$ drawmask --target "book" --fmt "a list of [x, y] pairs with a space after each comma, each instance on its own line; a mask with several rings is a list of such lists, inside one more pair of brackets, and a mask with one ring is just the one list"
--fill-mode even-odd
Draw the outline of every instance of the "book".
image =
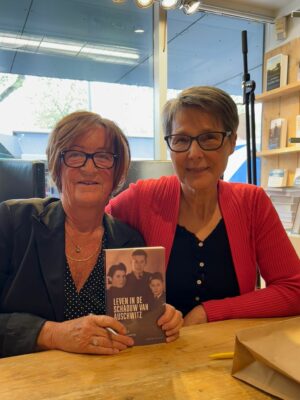
[[269, 196], [271, 200], [274, 204], [278, 203], [279, 204], [283, 204], [294, 205], [295, 203], [297, 206], [300, 199], [300, 196], [296, 197], [292, 196], [280, 195], [277, 196], [272, 194]]
[[285, 187], [287, 184], [287, 179], [288, 173], [287, 169], [282, 168], [278, 169], [274, 169], [270, 170], [268, 180], [268, 187]]
[[300, 234], [300, 203], [299, 203], [297, 211], [295, 217], [294, 222], [292, 228], [292, 233], [299, 234]]
[[297, 141], [296, 142], [296, 146], [300, 146], [300, 115], [297, 115], [296, 118], [296, 125], [295, 134], [295, 138], [299, 140]]
[[269, 137], [268, 144], [268, 148], [271, 149], [276, 149], [282, 147], [286, 147], [287, 141], [287, 120], [283, 118], [278, 118], [270, 121]]
[[266, 188], [266, 192], [270, 197], [273, 196], [281, 196], [292, 197], [297, 198], [295, 197], [300, 197], [300, 188], [292, 187], [274, 187], [270, 188]]
[[296, 168], [296, 169], [294, 177], [293, 185], [296, 187], [300, 187], [300, 168]]
[[272, 90], [278, 88], [287, 84], [288, 62], [288, 56], [283, 54], [278, 54], [266, 60], [266, 91]]
[[289, 142], [292, 144], [300, 145], [300, 136], [299, 138], [297, 137], [291, 137], [290, 139], [289, 137]]
[[281, 203], [272, 201], [276, 210], [279, 214], [282, 213], [282, 214], [287, 213], [294, 213], [297, 211], [298, 203], [298, 202], [291, 203], [289, 204], [285, 203]]
[[165, 342], [166, 340], [165, 335], [161, 328], [157, 326], [157, 321], [164, 312], [166, 299], [165, 286], [165, 249], [162, 247], [142, 247], [139, 248], [105, 249], [105, 256], [106, 284], [106, 314], [111, 316], [120, 321], [127, 329], [127, 334], [133, 338], [135, 345], [141, 345]]

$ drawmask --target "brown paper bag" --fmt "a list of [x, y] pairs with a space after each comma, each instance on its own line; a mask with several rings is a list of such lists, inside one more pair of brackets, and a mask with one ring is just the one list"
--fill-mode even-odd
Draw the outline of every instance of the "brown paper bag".
[[296, 400], [300, 400], [300, 317], [297, 317], [277, 322], [273, 322], [253, 328], [245, 329], [237, 333], [235, 347], [232, 372], [233, 376], [282, 399]]

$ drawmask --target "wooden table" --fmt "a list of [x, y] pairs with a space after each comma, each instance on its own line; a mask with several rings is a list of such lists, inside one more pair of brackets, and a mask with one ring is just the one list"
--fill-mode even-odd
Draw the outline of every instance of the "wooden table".
[[232, 377], [231, 372], [232, 360], [211, 360], [208, 355], [216, 352], [233, 351], [235, 334], [239, 330], [271, 321], [273, 320], [231, 320], [200, 325], [183, 328], [180, 339], [173, 343], [134, 347], [114, 356], [95, 356], [71, 354], [58, 351], [50, 351], [33, 354], [7, 358], [0, 360], [0, 400], [7, 400], [24, 399], [29, 400], [53, 399], [58, 400], [94, 399], [101, 400], [192, 400], [196, 399], [219, 400], [239, 400], [268, 399], [272, 397]]

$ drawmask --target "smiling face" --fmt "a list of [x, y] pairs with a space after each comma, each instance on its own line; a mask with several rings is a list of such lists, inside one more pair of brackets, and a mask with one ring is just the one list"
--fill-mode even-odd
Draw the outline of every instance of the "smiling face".
[[[181, 153], [170, 152], [175, 171], [181, 183], [183, 190], [190, 190], [194, 191], [201, 190], [208, 190], [215, 189], [219, 179], [224, 172], [226, 168], [229, 155], [234, 151], [236, 139], [236, 134], [234, 133], [229, 137], [224, 139], [222, 147], [217, 150], [211, 151], [206, 151], [202, 150], [196, 141], [193, 141], [189, 150]], [[194, 137], [202, 133], [222, 131], [225, 131], [223, 125], [217, 120], [215, 115], [204, 112], [195, 107], [186, 107], [178, 111], [173, 121], [172, 128], [172, 135], [183, 134]]]
[[123, 288], [125, 286], [126, 282], [126, 275], [125, 271], [121, 270], [116, 270], [111, 279], [111, 282], [112, 286], [119, 288]]
[[[111, 193], [113, 185], [114, 168], [108, 169], [100, 169], [94, 166], [93, 160], [89, 159], [83, 167], [77, 168], [72, 168], [65, 165], [63, 161], [61, 163], [62, 199], [63, 204], [69, 206], [90, 207], [94, 206], [98, 208], [105, 205]], [[93, 153], [99, 151], [106, 151], [113, 152], [109, 142], [108, 142], [105, 128], [101, 126], [96, 126], [75, 139], [68, 148], [68, 150], [79, 150], [88, 153]]]

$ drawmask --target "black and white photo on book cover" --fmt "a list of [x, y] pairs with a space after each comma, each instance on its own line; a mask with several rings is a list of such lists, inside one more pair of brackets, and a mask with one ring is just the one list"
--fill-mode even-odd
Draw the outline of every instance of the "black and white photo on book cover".
[[162, 247], [143, 247], [139, 248], [105, 249], [105, 256], [106, 280], [106, 313], [118, 320], [127, 328], [127, 334], [133, 338], [136, 345], [141, 345], [165, 342], [165, 336], [161, 328], [157, 325], [157, 321], [163, 313], [165, 309], [166, 296], [165, 291], [165, 249]]

